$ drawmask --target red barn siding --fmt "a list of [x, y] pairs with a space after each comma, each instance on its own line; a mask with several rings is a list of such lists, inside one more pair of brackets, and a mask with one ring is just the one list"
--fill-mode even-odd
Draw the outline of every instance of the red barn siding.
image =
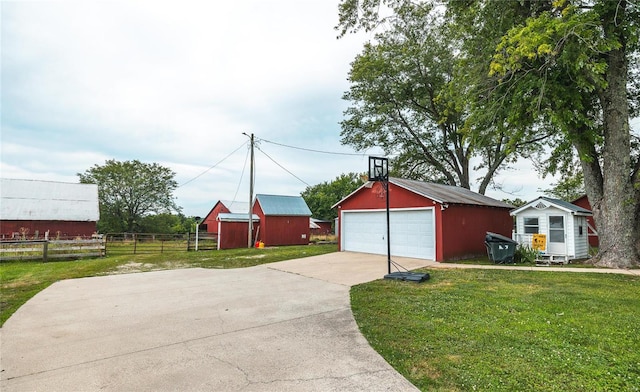
[[[222, 202], [218, 202], [205, 218], [202, 223], [207, 225], [207, 232], [212, 233], [218, 234], [218, 223], [217, 218], [220, 213], [230, 213], [230, 211]], [[245, 229], [245, 239], [247, 234]], [[248, 222], [247, 225], [248, 228]]]
[[[573, 204], [586, 209], [592, 211], [590, 203], [586, 195], [578, 199], [571, 203]], [[588, 239], [590, 247], [599, 247], [599, 239], [596, 233], [592, 231], [592, 230], [588, 228]], [[587, 216], [587, 221], [590, 226], [597, 230], [597, 228], [593, 216]]]
[[321, 228], [316, 229], [312, 229], [311, 228], [310, 233], [316, 235], [321, 235], [332, 234], [332, 223], [330, 222], [314, 222]]
[[[363, 187], [349, 198], [342, 203], [338, 208], [346, 210], [357, 209], [386, 209], [386, 203], [385, 192], [381, 183], [376, 182], [371, 188]], [[389, 200], [390, 208], [404, 208], [432, 206], [436, 203], [432, 201], [430, 205], [425, 205], [425, 198], [412, 192], [409, 192], [402, 188], [390, 183], [389, 186]]]
[[[215, 229], [218, 234], [218, 249], [228, 249], [245, 248], [248, 244], [248, 222], [228, 222], [223, 221], [219, 222], [218, 221], [219, 227]], [[257, 229], [258, 223], [254, 221], [254, 233]]]
[[95, 222], [65, 221], [37, 221], [39, 220], [30, 221], [9, 220], [0, 222], [0, 233], [3, 238], [11, 238], [14, 233], [19, 233], [23, 227], [27, 230], [26, 237], [30, 239], [35, 238], [36, 232], [38, 232], [38, 238], [44, 238], [46, 232], [49, 231], [49, 238], [64, 237], [89, 237], [95, 233], [97, 228]]
[[256, 236], [256, 241], [260, 240], [264, 242], [266, 246], [295, 245], [308, 245], [310, 235], [309, 220], [309, 216], [266, 216], [260, 207], [259, 203], [255, 203], [253, 212], [259, 216], [260, 220], [259, 231]]
[[[436, 261], [443, 261], [487, 254], [484, 243], [486, 232], [490, 231], [510, 237], [514, 219], [510, 216], [508, 208], [502, 208], [472, 205], [450, 204], [443, 209], [440, 203], [390, 183], [389, 188], [389, 201], [390, 209], [434, 207], [435, 233], [435, 251]], [[381, 183], [376, 183], [370, 188], [362, 188], [338, 205], [339, 211], [375, 209], [386, 209], [386, 201], [383, 187]], [[341, 237], [344, 231], [342, 225], [342, 219], [339, 219], [338, 242], [339, 250], [343, 250]]]
[[442, 244], [442, 254], [438, 256], [440, 260], [451, 260], [486, 255], [486, 248], [484, 244], [486, 232], [493, 232], [510, 238], [513, 225], [513, 219], [507, 209], [466, 205], [448, 205], [450, 206], [439, 213], [442, 230], [440, 237]]

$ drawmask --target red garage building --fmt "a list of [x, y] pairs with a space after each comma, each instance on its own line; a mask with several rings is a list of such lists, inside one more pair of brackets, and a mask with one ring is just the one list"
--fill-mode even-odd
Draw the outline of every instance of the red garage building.
[[303, 198], [299, 196], [286, 196], [257, 194], [253, 206], [253, 213], [259, 217], [260, 223], [254, 237], [257, 241], [263, 241], [266, 246], [291, 245], [304, 245], [309, 244], [310, 230], [310, 222], [311, 212]]
[[[510, 237], [513, 225], [513, 220], [509, 213], [513, 206], [466, 189], [458, 187], [396, 178], [389, 178], [390, 229], [391, 254], [397, 256], [430, 259], [438, 261], [453, 260], [487, 254], [484, 242], [487, 231]], [[387, 255], [386, 194], [381, 182], [368, 182], [334, 205], [338, 210], [339, 250]]]

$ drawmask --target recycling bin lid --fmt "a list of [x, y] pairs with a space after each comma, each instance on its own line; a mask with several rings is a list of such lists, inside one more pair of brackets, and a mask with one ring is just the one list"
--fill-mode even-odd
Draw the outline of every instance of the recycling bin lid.
[[517, 244], [517, 242], [512, 239], [502, 235], [495, 233], [491, 232], [487, 232], [485, 240], [488, 242], [505, 242]]

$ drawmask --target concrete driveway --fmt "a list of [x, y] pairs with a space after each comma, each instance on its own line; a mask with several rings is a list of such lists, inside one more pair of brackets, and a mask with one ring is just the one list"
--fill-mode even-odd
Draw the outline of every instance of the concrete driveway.
[[[1, 370], [0, 391], [11, 391], [367, 391], [416, 391], [415, 387], [394, 370], [369, 345], [359, 332], [350, 310], [348, 289], [352, 285], [381, 278], [386, 272], [386, 257], [382, 256], [342, 252], [236, 270], [188, 269], [77, 279], [57, 282], [31, 299], [6, 322], [1, 330]], [[407, 268], [416, 268], [431, 263], [423, 260], [393, 258]]]

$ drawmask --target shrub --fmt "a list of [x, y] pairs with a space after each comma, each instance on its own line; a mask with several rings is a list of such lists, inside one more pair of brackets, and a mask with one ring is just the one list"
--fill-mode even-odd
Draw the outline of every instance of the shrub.
[[514, 259], [514, 263], [534, 264], [538, 255], [538, 250], [534, 249], [527, 245], [523, 245], [519, 244], [515, 250]]

